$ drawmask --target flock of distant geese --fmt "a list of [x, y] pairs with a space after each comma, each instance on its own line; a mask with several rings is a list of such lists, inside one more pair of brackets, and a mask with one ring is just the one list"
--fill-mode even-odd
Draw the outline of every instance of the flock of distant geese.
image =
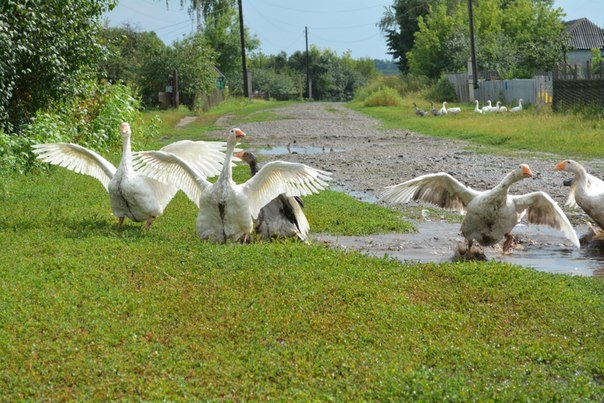
[[[34, 152], [40, 160], [97, 178], [109, 193], [110, 204], [120, 227], [126, 217], [136, 222], [145, 222], [147, 230], [180, 188], [198, 208], [196, 231], [201, 239], [218, 243], [233, 242], [249, 242], [252, 233], [261, 238], [294, 237], [307, 241], [310, 226], [302, 210], [301, 196], [317, 193], [328, 187], [332, 174], [303, 164], [281, 161], [268, 162], [259, 170], [253, 153], [236, 150], [237, 141], [247, 135], [237, 127], [229, 131], [226, 143], [184, 140], [170, 144], [157, 151], [131, 152], [131, 130], [129, 124], [123, 123], [120, 128], [124, 148], [118, 168], [97, 153], [73, 143], [51, 143], [34, 145]], [[523, 216], [530, 223], [546, 225], [561, 231], [579, 249], [580, 243], [570, 222], [556, 202], [545, 192], [538, 191], [523, 195], [508, 195], [510, 185], [534, 175], [528, 165], [522, 164], [506, 175], [500, 183], [490, 190], [478, 191], [464, 185], [447, 173], [426, 174], [385, 189], [380, 200], [391, 203], [424, 202], [465, 213], [460, 229], [467, 241], [467, 249], [461, 252], [468, 258], [475, 254], [474, 242], [481, 246], [492, 246], [505, 239], [503, 247], [504, 253], [513, 246], [511, 231]], [[585, 168], [575, 161], [567, 160], [555, 165], [556, 170], [574, 173], [568, 205], [581, 207], [604, 230], [604, 182], [586, 172]], [[233, 160], [249, 163], [252, 177], [241, 185], [232, 180]], [[218, 179], [213, 184], [206, 179], [217, 175]], [[600, 239], [603, 233], [593, 230]]]
[[[504, 112], [516, 113], [521, 112], [523, 109], [522, 105], [523, 99], [519, 99], [518, 105], [509, 109], [505, 106], [501, 105], [501, 101], [497, 101], [496, 106], [492, 106], [491, 100], [488, 100], [486, 105], [480, 108], [478, 100], [475, 100], [475, 107], [473, 111], [475, 113], [481, 114], [492, 113], [506, 113]], [[421, 117], [426, 116], [430, 114], [434, 116], [443, 116], [451, 114], [454, 115], [461, 113], [461, 108], [457, 107], [451, 108], [447, 108], [447, 102], [445, 101], [440, 109], [436, 109], [433, 102], [431, 102], [429, 112], [418, 107], [416, 103], [412, 103], [415, 109], [415, 114]]]

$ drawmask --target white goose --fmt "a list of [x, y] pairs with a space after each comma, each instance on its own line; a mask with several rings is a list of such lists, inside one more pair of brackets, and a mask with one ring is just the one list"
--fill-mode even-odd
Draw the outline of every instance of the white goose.
[[479, 108], [479, 101], [477, 100], [473, 101], [475, 102], [475, 107], [474, 112], [477, 113], [482, 114], [484, 113], [482, 109]]
[[192, 201], [198, 205], [199, 209], [196, 228], [199, 237], [203, 240], [211, 240], [215, 242], [237, 241], [241, 239], [245, 241], [253, 229], [253, 219], [257, 218], [261, 208], [283, 192], [288, 196], [300, 196], [319, 192], [329, 185], [325, 182], [331, 179], [329, 173], [315, 169], [303, 164], [278, 161], [268, 163], [253, 177], [241, 185], [235, 183], [232, 179], [231, 159], [237, 139], [246, 136], [239, 128], [231, 129], [227, 142], [226, 156], [222, 171], [217, 181], [212, 184], [192, 166], [176, 155], [161, 151], [141, 152], [137, 154], [137, 169], [146, 174], [165, 183], [173, 183], [183, 190]]
[[458, 114], [461, 112], [461, 108], [457, 107], [451, 108], [446, 109], [447, 101], [443, 102], [443, 109], [445, 109], [447, 113], [454, 114]]
[[482, 107], [483, 112], [487, 113], [492, 112], [492, 108], [491, 100], [488, 100], [486, 105]]
[[[308, 241], [308, 234], [310, 227], [307, 219], [303, 211], [304, 203], [300, 197], [292, 197], [281, 194], [261, 208], [257, 219], [254, 222], [254, 230], [260, 237], [266, 239], [274, 237], [297, 237], [304, 241]], [[249, 165], [252, 178], [258, 171], [256, 158], [253, 153], [246, 151], [233, 154]]]
[[531, 177], [532, 173], [528, 165], [523, 164], [506, 175], [502, 181], [490, 191], [476, 191], [464, 185], [448, 174], [444, 172], [424, 175], [394, 186], [387, 187], [380, 199], [394, 203], [403, 203], [413, 200], [431, 203], [441, 207], [466, 213], [461, 226], [462, 233], [468, 242], [468, 250], [472, 249], [473, 240], [483, 246], [492, 246], [505, 237], [504, 252], [512, 245], [511, 231], [524, 214], [530, 223], [547, 225], [559, 230], [579, 249], [579, 240], [569, 221], [560, 208], [550, 196], [541, 191], [519, 196], [515, 195], [508, 195], [508, 190], [511, 185], [527, 177]]
[[[164, 209], [177, 191], [176, 187], [162, 183], [137, 173], [132, 167], [131, 136], [131, 131], [129, 123], [122, 123], [120, 130], [122, 136], [123, 148], [122, 159], [117, 169], [107, 160], [95, 152], [73, 143], [58, 143], [38, 144], [33, 146], [33, 150], [39, 160], [64, 167], [75, 172], [91, 176], [99, 180], [108, 192], [113, 213], [118, 219], [118, 226], [122, 225], [125, 217], [137, 222], [146, 221], [145, 229], [149, 228], [155, 218], [162, 214]], [[175, 153], [187, 160], [206, 176], [214, 176], [219, 173], [224, 157], [224, 143], [212, 142], [196, 142], [185, 140], [166, 145], [162, 150]]]
[[519, 99], [519, 105], [510, 109], [509, 112], [513, 113], [517, 113], [522, 111], [523, 109], [522, 105], [523, 99]]
[[571, 191], [567, 200], [566, 205], [573, 208], [580, 207], [593, 219], [602, 230], [604, 230], [604, 181], [594, 176], [589, 174], [583, 166], [577, 162], [572, 160], [564, 160], [555, 165], [555, 170], [569, 172], [575, 174], [571, 186]]
[[508, 111], [506, 106], [500, 106], [501, 102], [499, 101], [497, 101], [496, 108], [497, 108], [497, 112], [503, 113]]
[[445, 105], [446, 105], [446, 102], [443, 102], [442, 106], [439, 110], [438, 112], [440, 116], [445, 115], [447, 115], [448, 112]]

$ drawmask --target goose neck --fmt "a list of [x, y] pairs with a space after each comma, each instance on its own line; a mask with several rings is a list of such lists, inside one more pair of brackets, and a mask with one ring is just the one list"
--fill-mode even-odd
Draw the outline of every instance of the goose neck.
[[227, 147], [225, 151], [225, 158], [222, 171], [217, 181], [223, 181], [232, 179], [232, 166], [231, 168], [232, 157], [236, 143], [236, 139], [234, 137], [233, 139], [229, 138], [227, 141]]
[[130, 170], [131, 168], [131, 140], [130, 136], [125, 136], [123, 137], [122, 152], [122, 159], [121, 163], [124, 169], [126, 170]]

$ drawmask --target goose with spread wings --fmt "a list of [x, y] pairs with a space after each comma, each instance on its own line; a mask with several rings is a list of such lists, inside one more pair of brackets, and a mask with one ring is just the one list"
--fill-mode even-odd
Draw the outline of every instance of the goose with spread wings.
[[215, 183], [211, 183], [192, 166], [178, 156], [164, 151], [141, 152], [136, 155], [136, 166], [139, 171], [164, 183], [172, 183], [179, 187], [199, 208], [196, 228], [198, 236], [203, 240], [208, 240], [219, 243], [245, 241], [253, 230], [253, 219], [257, 218], [262, 207], [281, 194], [289, 196], [299, 196], [316, 193], [328, 187], [330, 174], [303, 164], [278, 161], [268, 163], [255, 175], [243, 184], [236, 184], [232, 178], [231, 158], [238, 138], [244, 137], [246, 133], [235, 127], [228, 135], [226, 154], [222, 172]]
[[[256, 234], [262, 238], [266, 239], [276, 237], [297, 237], [303, 241], [308, 241], [308, 234], [310, 227], [307, 219], [303, 211], [304, 204], [301, 198], [297, 196], [293, 197], [280, 194], [261, 209], [257, 219], [254, 220], [254, 229]], [[252, 177], [258, 173], [258, 167], [256, 158], [254, 154], [248, 151], [243, 151], [234, 155], [249, 165]]]
[[382, 200], [394, 203], [404, 203], [412, 200], [430, 203], [444, 208], [465, 212], [461, 227], [461, 231], [468, 243], [468, 251], [471, 250], [474, 241], [483, 246], [491, 246], [506, 238], [503, 249], [507, 251], [512, 245], [511, 232], [521, 217], [525, 216], [529, 223], [546, 225], [561, 231], [578, 249], [580, 247], [578, 238], [568, 219], [553, 199], [546, 192], [539, 191], [521, 195], [509, 195], [508, 190], [511, 185], [525, 178], [534, 176], [528, 165], [522, 164], [508, 173], [498, 185], [488, 191], [478, 191], [464, 185], [449, 174], [444, 172], [424, 175], [387, 188], [381, 196]]
[[[122, 226], [125, 216], [136, 222], [146, 222], [145, 228], [148, 229], [154, 220], [163, 213], [164, 209], [178, 190], [175, 186], [165, 184], [148, 177], [139, 174], [133, 169], [132, 159], [135, 154], [131, 150], [131, 129], [129, 123], [122, 123], [120, 128], [123, 152], [118, 168], [97, 153], [84, 147], [71, 143], [56, 143], [38, 144], [33, 146], [33, 151], [40, 160], [69, 169], [75, 172], [91, 176], [99, 180], [108, 192], [113, 213], [118, 219], [118, 225]], [[161, 150], [177, 154], [194, 166], [203, 176], [214, 176], [220, 173], [224, 156], [225, 142], [209, 142], [184, 140], [167, 145]]]
[[588, 173], [584, 167], [579, 163], [573, 160], [564, 160], [555, 165], [555, 170], [569, 172], [574, 174], [571, 184], [571, 190], [566, 205], [572, 208], [581, 207], [589, 217], [593, 219], [600, 228], [600, 230], [597, 234], [597, 239], [604, 239], [604, 181]]

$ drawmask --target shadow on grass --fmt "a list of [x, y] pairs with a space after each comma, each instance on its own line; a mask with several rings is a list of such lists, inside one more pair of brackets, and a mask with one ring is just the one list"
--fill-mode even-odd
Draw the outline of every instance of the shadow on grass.
[[144, 230], [144, 223], [137, 223], [129, 220], [125, 220], [123, 225], [119, 228], [117, 221], [110, 221], [92, 217], [94, 218], [74, 219], [69, 219], [61, 220], [60, 225], [69, 230], [65, 237], [70, 238], [81, 238], [95, 236], [129, 238], [137, 239], [146, 237], [149, 233]]

